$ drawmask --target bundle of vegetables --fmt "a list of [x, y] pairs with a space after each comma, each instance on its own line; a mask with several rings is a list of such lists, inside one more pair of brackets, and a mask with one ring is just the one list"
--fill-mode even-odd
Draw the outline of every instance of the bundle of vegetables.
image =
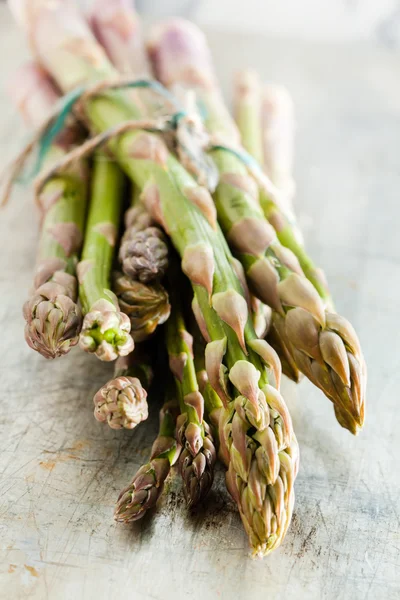
[[[178, 19], [161, 24], [151, 32], [147, 55], [138, 17], [126, 0], [94, 0], [90, 15], [81, 15], [72, 0], [10, 0], [11, 9], [28, 38], [36, 63], [27, 69], [32, 75], [12, 85], [14, 99], [32, 126], [41, 125], [30, 147], [38, 146], [40, 171], [35, 188], [41, 211], [41, 238], [33, 294], [24, 307], [27, 343], [47, 358], [59, 357], [75, 345], [105, 361], [116, 360], [115, 377], [99, 389], [94, 399], [96, 419], [115, 429], [133, 429], [146, 419], [153, 404], [147, 390], [152, 377], [165, 378], [166, 400], [160, 414], [160, 429], [148, 461], [118, 497], [115, 519], [126, 524], [142, 517], [157, 501], [173, 465], [178, 465], [188, 506], [203, 501], [212, 485], [217, 456], [225, 466], [227, 487], [236, 503], [254, 555], [264, 556], [280, 545], [289, 527], [294, 505], [294, 485], [300, 457], [289, 411], [280, 392], [281, 370], [297, 381], [302, 372], [332, 400], [338, 422], [355, 434], [363, 426], [366, 370], [358, 339], [351, 325], [334, 311], [325, 280], [305, 250], [292, 210], [293, 106], [287, 92], [272, 86], [263, 88], [254, 72], [241, 73], [235, 85], [236, 125], [224, 103], [204, 36], [194, 25]], [[165, 360], [151, 360], [151, 347], [164, 347]], [[121, 232], [123, 206], [127, 204], [125, 230]]]

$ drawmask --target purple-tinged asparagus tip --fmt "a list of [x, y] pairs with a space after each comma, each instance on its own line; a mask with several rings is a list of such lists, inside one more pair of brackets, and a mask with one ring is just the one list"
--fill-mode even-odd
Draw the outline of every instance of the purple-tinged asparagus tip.
[[154, 506], [162, 492], [165, 480], [170, 470], [170, 464], [168, 458], [156, 458], [140, 468], [129, 486], [120, 493], [114, 515], [115, 521], [123, 523], [130, 523], [142, 518], [147, 511]]
[[214, 479], [214, 468], [216, 460], [216, 449], [210, 437], [205, 437], [202, 448], [194, 458], [188, 449], [184, 449], [179, 458], [179, 467], [184, 483], [184, 492], [187, 504], [189, 508], [194, 507], [204, 499], [210, 490]]
[[[82, 322], [82, 316], [80, 308], [70, 296], [66, 287], [55, 281], [49, 281], [37, 288], [32, 297], [24, 304], [23, 312], [26, 323], [25, 330], [25, 338], [29, 346], [48, 359], [53, 359], [67, 354], [71, 348], [78, 343]], [[75, 279], [64, 273], [65, 278]]]
[[112, 429], [133, 429], [141, 422], [148, 418], [148, 414], [147, 393], [138, 378], [127, 376], [120, 376], [110, 381], [97, 392], [94, 397], [94, 405], [95, 403], [94, 415], [97, 420], [101, 422], [107, 422]]

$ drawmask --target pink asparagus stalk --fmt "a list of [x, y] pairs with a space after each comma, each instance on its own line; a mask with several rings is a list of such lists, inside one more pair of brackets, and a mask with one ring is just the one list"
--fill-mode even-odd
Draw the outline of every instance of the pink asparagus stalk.
[[88, 18], [89, 23], [96, 37], [103, 47], [111, 61], [121, 74], [134, 74], [139, 77], [150, 77], [151, 71], [143, 40], [139, 18], [135, 12], [133, 0], [94, 0]]

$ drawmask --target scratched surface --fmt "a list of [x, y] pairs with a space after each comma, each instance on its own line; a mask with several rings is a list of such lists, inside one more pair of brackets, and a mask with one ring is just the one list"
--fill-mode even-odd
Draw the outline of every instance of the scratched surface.
[[[398, 295], [400, 291], [399, 193], [400, 85], [400, 56], [368, 47], [343, 48], [268, 41], [257, 37], [210, 37], [226, 90], [233, 67], [252, 64], [266, 76], [287, 83], [294, 95], [298, 111], [298, 135], [296, 173], [298, 184], [297, 209], [312, 253], [326, 269], [339, 310], [352, 320], [360, 334], [369, 367], [367, 428], [357, 440], [336, 425], [329, 402], [305, 380], [297, 389], [289, 382], [283, 387], [291, 408], [302, 453], [301, 467], [296, 486], [297, 500], [293, 523], [284, 546], [262, 563], [247, 557], [247, 543], [236, 511], [225, 491], [221, 471], [207, 504], [194, 515], [187, 514], [177, 479], [172, 480], [162, 502], [152, 517], [129, 529], [115, 525], [112, 518], [115, 497], [148, 455], [155, 429], [155, 420], [133, 432], [114, 432], [98, 424], [92, 417], [92, 395], [112, 370], [76, 350], [61, 361], [49, 363], [28, 349], [23, 342], [21, 308], [30, 283], [37, 229], [29, 192], [19, 188], [10, 206], [0, 216], [1, 351], [0, 372], [0, 599], [149, 599], [190, 598], [194, 600], [266, 597], [271, 600], [396, 599], [400, 598], [400, 415], [399, 404], [400, 329], [398, 325]], [[0, 37], [7, 51], [0, 54], [1, 83], [25, 53], [5, 11], [0, 6]], [[0, 103], [0, 153], [3, 161], [15, 151], [25, 136], [3, 94]]]

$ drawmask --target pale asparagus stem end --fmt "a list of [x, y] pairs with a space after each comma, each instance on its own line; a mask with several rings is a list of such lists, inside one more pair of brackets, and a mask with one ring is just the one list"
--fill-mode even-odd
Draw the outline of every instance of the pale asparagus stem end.
[[150, 77], [151, 75], [145, 48], [143, 41], [139, 17], [136, 13], [132, 0], [94, 0], [91, 4], [88, 19], [92, 29], [115, 67], [122, 73], [132, 73], [139, 77]]
[[107, 422], [112, 429], [122, 429], [120, 428], [132, 429], [140, 423], [148, 418], [148, 414], [147, 393], [138, 378], [127, 376], [120, 376], [110, 381], [99, 390], [94, 397], [94, 402], [95, 406], [94, 415], [97, 420], [101, 422]]
[[7, 85], [7, 91], [13, 102], [29, 127], [36, 127], [41, 125], [43, 120], [48, 116], [58, 98], [57, 92], [50, 78], [46, 72], [39, 64], [34, 61], [29, 61], [18, 68], [9, 81]]
[[295, 128], [294, 103], [287, 89], [275, 84], [268, 84], [263, 87], [262, 94], [262, 124], [263, 131], [265, 170], [277, 187], [284, 193], [290, 209], [295, 190], [295, 185], [292, 174], [293, 165], [294, 143]]
[[[208, 87], [216, 86], [216, 80], [212, 65], [212, 58], [207, 46], [204, 34], [195, 24], [180, 18], [172, 18], [152, 27], [148, 41], [148, 48], [154, 70], [163, 83], [168, 86], [175, 83], [180, 79], [191, 80], [194, 85], [199, 84]], [[187, 55], [196, 59], [193, 63], [195, 67], [187, 59]], [[160, 50], [161, 42], [163, 45], [161, 53]]]

